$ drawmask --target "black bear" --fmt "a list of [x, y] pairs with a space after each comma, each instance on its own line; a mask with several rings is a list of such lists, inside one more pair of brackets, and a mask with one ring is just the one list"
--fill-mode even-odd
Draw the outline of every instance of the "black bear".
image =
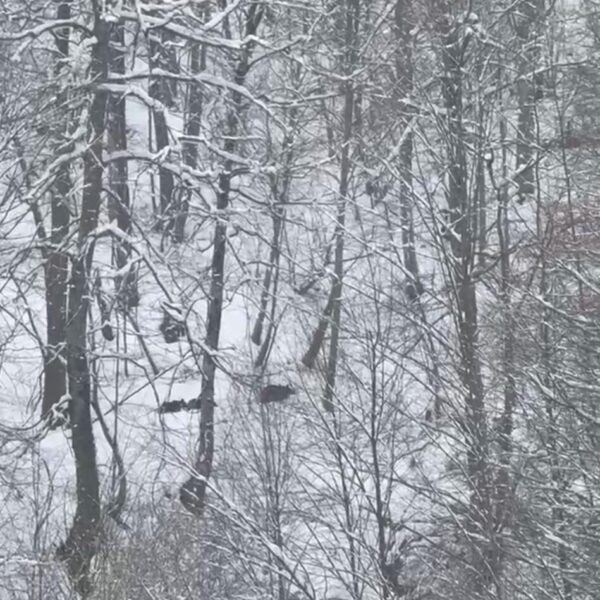
[[260, 402], [264, 404], [274, 402], [280, 402], [287, 399], [290, 396], [296, 393], [295, 389], [289, 385], [283, 385], [269, 384], [261, 389], [260, 394]]

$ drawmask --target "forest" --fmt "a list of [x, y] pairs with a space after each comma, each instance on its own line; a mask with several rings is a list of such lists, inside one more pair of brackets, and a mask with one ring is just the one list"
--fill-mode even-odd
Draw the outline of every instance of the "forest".
[[600, 589], [600, 0], [0, 0], [0, 600], [599, 600]]

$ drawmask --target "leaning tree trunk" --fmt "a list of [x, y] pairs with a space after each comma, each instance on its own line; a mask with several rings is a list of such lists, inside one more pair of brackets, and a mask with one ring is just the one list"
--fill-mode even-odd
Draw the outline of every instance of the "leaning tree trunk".
[[334, 297], [335, 289], [332, 287], [329, 294], [328, 299], [316, 329], [311, 339], [310, 345], [302, 359], [302, 363], [308, 368], [313, 368], [324, 341], [328, 326], [330, 321], [333, 308]]
[[[61, 399], [66, 397], [67, 386], [66, 361], [66, 325], [68, 258], [63, 245], [68, 235], [70, 216], [68, 203], [71, 186], [69, 174], [69, 163], [65, 161], [59, 168], [51, 194], [51, 246], [48, 252], [45, 268], [47, 330], [47, 344], [44, 357], [44, 391], [42, 403], [42, 417], [50, 416], [49, 424], [56, 427], [63, 420], [49, 415], [51, 410]], [[56, 30], [55, 42], [58, 55], [55, 76], [60, 77], [61, 69], [69, 54], [70, 28]], [[69, 20], [71, 13], [71, 0], [58, 1], [57, 12], [57, 20]], [[56, 108], [59, 112], [67, 101], [67, 92], [61, 92], [56, 99]]]
[[[212, 471], [215, 444], [214, 435], [214, 406], [216, 365], [215, 356], [219, 346], [223, 300], [224, 271], [227, 240], [227, 222], [225, 213], [229, 205], [233, 164], [231, 160], [225, 160], [219, 179], [217, 198], [217, 210], [218, 216], [215, 228], [211, 266], [211, 278], [208, 302], [206, 332], [202, 363], [202, 386], [199, 399], [200, 405], [200, 432], [197, 454], [192, 474], [180, 489], [180, 498], [183, 505], [191, 512], [199, 516], [203, 516], [208, 480]], [[243, 115], [242, 96], [239, 91], [232, 91], [232, 105], [227, 117], [226, 133], [224, 145], [224, 150], [227, 155], [232, 155], [236, 149], [236, 139], [239, 134], [239, 125]], [[250, 66], [250, 59], [253, 48], [253, 44], [247, 44], [241, 53], [235, 72], [234, 82], [237, 87], [243, 86]], [[260, 4], [251, 4], [246, 19], [245, 38], [255, 35], [264, 13], [264, 6]]]
[[[76, 513], [66, 541], [59, 548], [58, 555], [65, 561], [69, 575], [75, 587], [84, 598], [89, 596], [91, 590], [90, 565], [98, 550], [100, 527], [100, 508], [99, 481], [91, 416], [91, 387], [87, 340], [87, 321], [91, 292], [90, 272], [94, 245], [92, 235], [97, 226], [101, 201], [103, 168], [102, 161], [103, 141], [107, 95], [105, 91], [95, 90], [90, 108], [89, 145], [83, 157], [83, 188], [78, 237], [78, 251], [72, 259], [67, 330], [67, 358], [69, 406], [72, 434], [72, 442], [76, 471]], [[96, 83], [107, 77], [109, 59], [108, 24], [104, 19], [103, 11], [95, 4], [94, 39], [91, 54], [90, 79]]]

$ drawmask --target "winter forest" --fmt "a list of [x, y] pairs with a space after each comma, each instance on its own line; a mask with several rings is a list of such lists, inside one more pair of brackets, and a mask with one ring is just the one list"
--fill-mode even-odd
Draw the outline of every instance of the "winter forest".
[[598, 600], [600, 590], [600, 0], [0, 0], [0, 600]]

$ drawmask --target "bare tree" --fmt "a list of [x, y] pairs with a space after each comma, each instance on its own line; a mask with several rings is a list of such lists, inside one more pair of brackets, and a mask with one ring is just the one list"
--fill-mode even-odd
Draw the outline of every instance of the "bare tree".
[[[230, 200], [233, 164], [232, 159], [226, 159], [219, 174], [216, 206], [218, 213], [214, 234], [211, 267], [211, 277], [207, 310], [206, 331], [202, 361], [202, 388], [199, 396], [200, 414], [200, 435], [197, 454], [191, 477], [182, 485], [180, 496], [182, 502], [186, 508], [195, 514], [202, 515], [204, 507], [207, 484], [212, 470], [215, 442], [214, 434], [215, 380], [217, 366], [215, 353], [218, 352], [223, 304], [225, 269], [225, 258], [227, 243], [227, 226], [226, 213]], [[236, 87], [231, 91], [231, 105], [227, 113], [224, 147], [225, 154], [231, 156], [236, 149], [236, 139], [241, 131], [241, 123], [243, 116], [243, 97], [239, 90], [244, 84], [251, 65], [250, 60], [255, 45], [252, 39], [256, 34], [264, 14], [265, 6], [260, 3], [252, 3], [245, 16], [244, 31], [246, 42], [236, 63], [233, 81]]]
[[414, 199], [412, 195], [413, 189], [412, 177], [413, 165], [413, 136], [411, 119], [414, 112], [410, 107], [411, 97], [413, 90], [413, 38], [411, 32], [415, 26], [415, 16], [411, 0], [397, 0], [394, 10], [394, 22], [397, 45], [395, 61], [396, 83], [394, 90], [395, 110], [399, 112], [402, 128], [400, 134], [402, 138], [399, 153], [400, 199], [400, 207], [402, 223], [402, 243], [404, 258], [404, 266], [411, 279], [406, 283], [406, 292], [409, 299], [414, 301], [423, 293], [423, 286], [420, 280], [415, 244], [413, 207]]
[[519, 3], [513, 14], [514, 26], [519, 42], [517, 93], [519, 109], [516, 152], [517, 156], [516, 173], [515, 179], [517, 184], [521, 202], [535, 192], [535, 170], [534, 166], [536, 154], [535, 147], [535, 103], [540, 94], [539, 84], [543, 79], [534, 72], [539, 67], [540, 45], [540, 32], [545, 16], [545, 0], [528, 0]]
[[[131, 206], [129, 186], [129, 170], [126, 156], [127, 146], [127, 133], [126, 98], [124, 94], [114, 94], [110, 96], [106, 126], [107, 132], [107, 150], [120, 156], [108, 163], [108, 177], [110, 189], [109, 200], [109, 219], [116, 222], [119, 229], [128, 237], [132, 232], [131, 219]], [[111, 71], [124, 76], [126, 68], [126, 40], [124, 23], [122, 19], [111, 28], [110, 48], [111, 52]], [[130, 268], [124, 276], [116, 277], [115, 284], [118, 297], [125, 311], [135, 307], [139, 302], [135, 270]], [[125, 269], [131, 257], [131, 246], [125, 239], [117, 238], [113, 240], [113, 262], [117, 270]]]
[[[69, 412], [76, 471], [77, 507], [73, 523], [67, 538], [58, 551], [60, 557], [65, 560], [70, 577], [82, 596], [87, 597], [91, 590], [90, 563], [97, 552], [101, 525], [99, 479], [91, 414], [91, 382], [87, 340], [88, 310], [92, 277], [90, 273], [93, 257], [94, 241], [93, 236], [98, 223], [101, 202], [103, 171], [102, 160], [105, 114], [108, 98], [107, 92], [97, 89], [93, 94], [90, 108], [89, 143], [83, 157], [83, 187], [77, 241], [77, 251], [71, 262], [68, 303], [69, 308], [66, 327]], [[95, 87], [107, 76], [110, 62], [109, 49], [109, 26], [105, 19], [105, 12], [99, 4], [93, 3], [93, 29], [95, 40], [91, 49], [90, 79]]]
[[[52, 193], [50, 245], [45, 266], [47, 326], [47, 344], [44, 374], [44, 395], [42, 405], [42, 415], [47, 415], [67, 394], [66, 354], [66, 337], [68, 258], [65, 245], [69, 233], [70, 217], [69, 203], [72, 184], [69, 171], [69, 162], [65, 160], [59, 165]], [[54, 75], [59, 78], [64, 69], [69, 56], [70, 28], [66, 27], [55, 33], [55, 42], [58, 54]], [[69, 20], [71, 16], [71, 0], [57, 3], [57, 20]], [[62, 111], [68, 102], [68, 90], [58, 93], [56, 102], [57, 110]], [[68, 142], [68, 132], [61, 142], [57, 140], [59, 152], [65, 155], [72, 151], [72, 145]], [[51, 417], [51, 423], [56, 426], [60, 423], [60, 418]]]

